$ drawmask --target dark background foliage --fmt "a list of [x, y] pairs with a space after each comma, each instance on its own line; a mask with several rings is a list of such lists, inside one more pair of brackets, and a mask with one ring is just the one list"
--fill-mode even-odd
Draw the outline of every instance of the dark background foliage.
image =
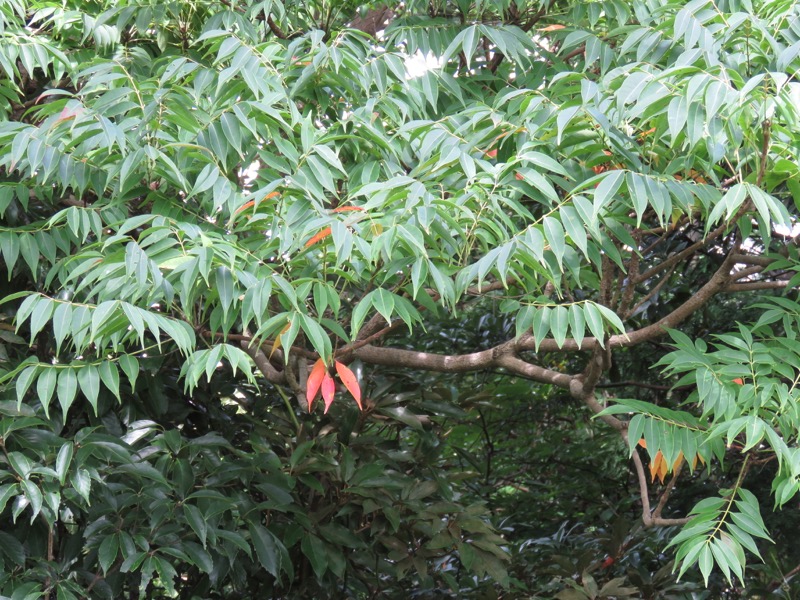
[[[0, 598], [122, 598], [795, 598], [800, 596], [798, 530], [800, 365], [797, 238], [791, 237], [800, 200], [798, 158], [800, 9], [791, 1], [597, 2], [496, 0], [377, 3], [310, 1], [5, 0], [0, 6], [0, 274], [0, 520]], [[309, 369], [320, 361], [338, 377], [331, 409], [308, 409]], [[362, 397], [358, 407], [335, 362], [352, 370]], [[429, 63], [412, 77], [409, 57]], [[665, 479], [648, 473], [661, 456]]]

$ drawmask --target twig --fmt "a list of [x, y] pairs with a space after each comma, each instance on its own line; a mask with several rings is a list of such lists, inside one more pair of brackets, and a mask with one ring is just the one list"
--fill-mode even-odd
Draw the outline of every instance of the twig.
[[268, 15], [266, 20], [269, 27], [272, 33], [277, 37], [284, 40], [289, 39], [289, 36], [286, 35], [280, 27], [276, 24], [271, 15]]
[[681, 461], [676, 469], [674, 469], [673, 475], [662, 493], [658, 503], [652, 515], [653, 519], [660, 519], [663, 509], [667, 502], [671, 493], [675, 486], [679, 475], [683, 466], [683, 461]]

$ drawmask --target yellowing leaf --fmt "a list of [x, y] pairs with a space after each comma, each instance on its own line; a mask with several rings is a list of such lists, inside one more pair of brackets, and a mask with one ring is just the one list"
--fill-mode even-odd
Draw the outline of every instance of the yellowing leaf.
[[277, 349], [281, 348], [282, 344], [281, 339], [283, 334], [291, 328], [291, 323], [287, 323], [285, 327], [281, 331], [278, 335], [273, 343], [269, 357], [271, 359], [274, 353]]

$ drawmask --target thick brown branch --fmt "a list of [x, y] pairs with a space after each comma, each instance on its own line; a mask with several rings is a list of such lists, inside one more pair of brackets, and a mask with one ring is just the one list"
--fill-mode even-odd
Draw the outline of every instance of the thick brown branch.
[[721, 291], [726, 293], [735, 292], [740, 292], [764, 290], [782, 289], [788, 287], [789, 281], [787, 280], [781, 280], [777, 281], [757, 281], [742, 283], [730, 284], [724, 287]]
[[[644, 466], [638, 451], [634, 450], [632, 457], [636, 472], [640, 490], [640, 495], [642, 503], [642, 519], [644, 526], [648, 528], [659, 526], [684, 525], [689, 521], [689, 518], [667, 519], [660, 517], [660, 509], [664, 509], [659, 501], [659, 506], [656, 510], [659, 514], [651, 513], [647, 480]], [[669, 482], [673, 485], [675, 483]]]
[[512, 340], [491, 349], [462, 355], [446, 355], [395, 348], [380, 347], [368, 345], [353, 350], [353, 355], [366, 363], [450, 373], [467, 372], [495, 368], [504, 368], [512, 373], [538, 382], [552, 384], [564, 388], [569, 388], [572, 376], [531, 364], [512, 355], [516, 341]]
[[266, 355], [260, 348], [245, 341], [241, 341], [240, 344], [243, 350], [249, 354], [262, 374], [267, 380], [274, 384], [282, 384], [286, 383], [284, 374], [276, 370], [269, 361]]
[[765, 256], [758, 255], [736, 254], [733, 257], [735, 263], [740, 264], [759, 265], [765, 267], [770, 266], [776, 259]]
[[573, 376], [551, 370], [529, 363], [510, 354], [504, 354], [496, 360], [496, 366], [505, 368], [508, 371], [522, 377], [543, 383], [549, 383], [565, 389], [569, 389]]
[[737, 281], [760, 273], [764, 271], [764, 266], [756, 265], [739, 270], [733, 273], [731, 277], [732, 281]]
[[649, 492], [646, 475], [645, 468], [638, 451], [635, 448], [632, 457], [637, 477], [642, 505], [642, 519], [646, 527], [650, 525], [651, 513], [649, 496]]
[[[723, 290], [730, 280], [730, 272], [733, 262], [732, 256], [729, 256], [706, 284], [701, 287], [694, 295], [671, 313], [655, 323], [641, 329], [624, 334], [615, 335], [610, 337], [607, 343], [611, 348], [626, 347], [631, 347], [664, 335], [667, 329], [677, 326], [710, 300], [717, 293]], [[580, 350], [594, 350], [599, 344], [598, 339], [591, 337], [585, 337], [580, 343], [574, 339], [567, 339], [560, 348], [553, 339], [540, 340], [539, 352], [572, 352]], [[519, 340], [518, 349], [527, 350], [535, 350], [535, 340], [531, 335]]]

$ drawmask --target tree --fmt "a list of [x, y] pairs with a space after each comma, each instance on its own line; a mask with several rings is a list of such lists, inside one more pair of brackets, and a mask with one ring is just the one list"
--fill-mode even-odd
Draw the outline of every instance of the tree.
[[[684, 526], [671, 541], [680, 575], [698, 567], [706, 583], [715, 565], [728, 580], [742, 579], [745, 565], [769, 534], [748, 481], [755, 466], [776, 462], [771, 493], [777, 507], [792, 502], [800, 488], [797, 270], [798, 145], [798, 6], [793, 2], [735, 0], [682, 2], [559, 1], [407, 2], [401, 8], [353, 3], [79, 1], [11, 0], [0, 6], [0, 115], [0, 252], [6, 267], [0, 509], [10, 528], [2, 533], [3, 589], [20, 597], [39, 589], [63, 597], [130, 593], [244, 597], [342, 590], [367, 596], [411, 573], [426, 585], [460, 586], [461, 569], [504, 581], [504, 542], [486, 522], [480, 506], [460, 504], [455, 471], [437, 469], [441, 419], [454, 409], [441, 402], [410, 412], [385, 374], [399, 368], [448, 374], [497, 372], [562, 390], [626, 440], [638, 486], [644, 527]], [[449, 317], [498, 315], [509, 327], [504, 338], [480, 332], [465, 351], [435, 350], [419, 336]], [[719, 472], [724, 463], [737, 466], [734, 478], [686, 513], [669, 515], [671, 493], [691, 471]], [[725, 331], [686, 326], [711, 305], [732, 312]]]

